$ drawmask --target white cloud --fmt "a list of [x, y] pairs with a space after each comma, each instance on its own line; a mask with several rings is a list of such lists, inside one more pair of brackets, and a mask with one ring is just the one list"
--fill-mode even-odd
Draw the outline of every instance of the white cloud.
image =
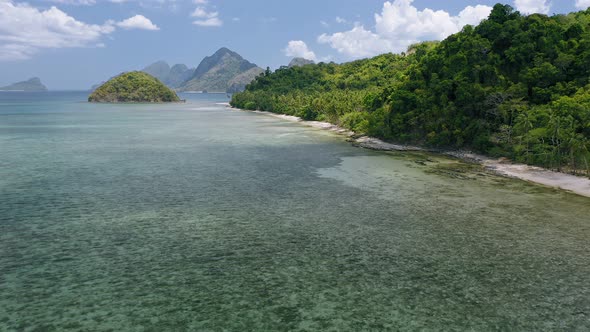
[[361, 25], [357, 24], [352, 30], [344, 32], [340, 32], [329, 35], [327, 34], [323, 34], [318, 37], [318, 42], [321, 43], [328, 44], [340, 53], [352, 58], [358, 58], [367, 57], [383, 53], [391, 52], [394, 47], [391, 42], [372, 32], [367, 30]]
[[109, 22], [102, 25], [89, 24], [78, 21], [55, 7], [42, 11], [27, 4], [14, 4], [10, 1], [0, 1], [0, 59], [6, 60], [15, 59], [25, 59], [30, 57], [40, 49], [47, 48], [83, 47], [95, 44], [103, 35], [112, 33], [115, 29]]
[[208, 0], [194, 0], [193, 2], [196, 4], [203, 5], [208, 3]]
[[218, 16], [218, 12], [207, 12], [205, 8], [203, 7], [197, 7], [191, 15], [192, 17], [203, 18], [211, 18], [216, 17]]
[[96, 4], [96, 0], [51, 0], [52, 2], [70, 5], [94, 5]]
[[347, 23], [347, 20], [342, 18], [338, 16], [335, 19], [336, 22], [339, 23], [344, 24], [342, 23]]
[[321, 20], [320, 23], [323, 27], [328, 28], [330, 26], [329, 23], [328, 23], [325, 21]]
[[468, 6], [461, 11], [455, 20], [460, 31], [465, 25], [470, 25], [475, 26], [479, 24], [483, 19], [487, 19], [491, 12], [492, 8], [488, 6], [482, 5], [478, 5], [474, 6]]
[[293, 57], [301, 57], [310, 60], [317, 60], [315, 53], [309, 49], [306, 43], [300, 40], [294, 40], [289, 42], [287, 46], [283, 51], [286, 56]]
[[120, 22], [116, 23], [117, 26], [126, 29], [133, 29], [154, 30], [158, 30], [160, 29], [147, 18], [142, 15], [136, 15]]
[[440, 10], [436, 11], [427, 8], [421, 11], [412, 5], [413, 0], [396, 0], [392, 2], [385, 1], [381, 14], [375, 14], [375, 30], [372, 31], [357, 23], [352, 30], [330, 34], [323, 34], [318, 37], [318, 42], [327, 44], [341, 53], [351, 58], [359, 58], [373, 56], [381, 53], [405, 51], [410, 44], [425, 40], [441, 40], [459, 31], [467, 24], [476, 25], [483, 19], [487, 18], [493, 8], [483, 5], [469, 6], [464, 9], [456, 16], [451, 16], [448, 12]]
[[588, 9], [586, 8], [590, 7], [590, 0], [576, 0], [575, 4], [576, 8], [581, 9]]
[[[165, 5], [169, 6], [170, 10], [174, 10], [178, 7], [177, 0], [44, 0], [46, 1], [68, 5], [79, 5], [90, 6], [106, 2], [114, 3], [118, 4], [136, 2], [142, 7], [147, 8], [161, 8]], [[202, 0], [195, 0], [195, 3], [204, 4], [208, 2]], [[205, 2], [197, 2], [199, 1], [203, 1]]]
[[514, 2], [516, 9], [522, 13], [527, 14], [539, 13], [544, 14], [548, 14], [550, 10], [551, 5], [548, 0], [515, 0]]
[[193, 24], [200, 26], [207, 27], [219, 27], [223, 25], [223, 21], [216, 17], [213, 18], [212, 18], [201, 20], [197, 20], [193, 21]]
[[[100, 2], [102, 1], [98, 0], [48, 0], [51, 2], [58, 3], [66, 5], [83, 5], [90, 6], [95, 5]], [[133, 1], [131, 0], [103, 0], [103, 2], [119, 3], [123, 3]], [[161, 0], [157, 1], [161, 3]]]
[[40, 10], [26, 3], [16, 4], [9, 0], [0, 0], [0, 60], [19, 60], [29, 58], [42, 49], [57, 48], [88, 47], [100, 47], [105, 45], [99, 41], [103, 36], [111, 34], [116, 30], [116, 25], [128, 28], [140, 28], [130, 23], [144, 23], [142, 27], [152, 29], [156, 26], [144, 24], [151, 23], [147, 18], [138, 16], [116, 23], [110, 20], [101, 25], [85, 23], [77, 20], [54, 6], [46, 10]]
[[13, 44], [6, 44], [0, 43], [0, 61], [24, 60], [29, 58], [37, 52], [37, 48], [28, 45], [12, 43]]
[[219, 17], [219, 12], [208, 11], [205, 7], [197, 7], [190, 16], [197, 18], [197, 20], [193, 21], [193, 24], [200, 26], [207, 27], [219, 27], [223, 25], [223, 21]]

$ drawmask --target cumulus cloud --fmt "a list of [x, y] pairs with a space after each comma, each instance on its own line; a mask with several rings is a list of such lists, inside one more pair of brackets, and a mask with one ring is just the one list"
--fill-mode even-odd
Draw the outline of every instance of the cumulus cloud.
[[[95, 5], [101, 1], [99, 0], [48, 0], [51, 2], [63, 4], [68, 5], [81, 5], [90, 6]], [[132, 1], [134, 0], [103, 0], [103, 2], [119, 3], [123, 3]], [[159, 3], [162, 0], [158, 0]]]
[[588, 9], [586, 8], [590, 7], [590, 0], [576, 0], [575, 4], [576, 8], [581, 9]]
[[218, 12], [209, 12], [203, 7], [197, 7], [191, 15], [192, 17], [203, 18], [211, 18], [216, 17], [218, 16]]
[[[121, 3], [134, 2], [139, 2], [143, 6], [147, 7], [151, 5], [156, 4], [163, 5], [161, 4], [169, 3], [174, 4], [177, 0], [45, 0], [51, 2], [69, 5], [89, 5], [87, 6], [95, 5], [101, 2]], [[203, 0], [195, 0], [195, 3], [201, 3], [203, 4], [208, 2]]]
[[59, 3], [63, 4], [72, 5], [94, 5], [96, 4], [96, 0], [51, 0], [51, 2]]
[[[223, 21], [219, 17], [219, 13], [215, 11], [209, 11], [204, 7], [199, 6], [195, 9], [191, 16], [197, 18], [197, 19], [193, 21], [193, 24], [200, 26], [207, 27], [219, 27], [223, 25]], [[204, 0], [197, 0], [202, 1]]]
[[215, 18], [210, 18], [206, 19], [198, 20], [193, 21], [193, 24], [200, 26], [207, 27], [219, 27], [223, 25], [223, 21], [218, 18], [219, 17], [213, 17]]
[[158, 30], [160, 29], [147, 18], [142, 15], [136, 15], [120, 22], [116, 23], [117, 26], [126, 29], [133, 29], [154, 30]]
[[[515, 0], [514, 2], [516, 9], [522, 13], [527, 14], [539, 13], [544, 14], [548, 14], [551, 6], [548, 0]], [[580, 3], [580, 0], [576, 1]], [[588, 0], [584, 2], [589, 2]]]
[[396, 0], [392, 2], [385, 2], [381, 14], [375, 14], [375, 30], [370, 30], [357, 23], [352, 30], [330, 34], [323, 34], [318, 37], [318, 42], [329, 45], [340, 53], [352, 58], [368, 57], [387, 52], [398, 52], [405, 51], [410, 44], [425, 40], [441, 40], [459, 31], [467, 24], [475, 25], [489, 16], [492, 8], [485, 5], [469, 6], [464, 9], [456, 16], [452, 16], [448, 12], [440, 10], [436, 11], [427, 8], [421, 11], [412, 5], [413, 0]]
[[318, 43], [328, 44], [340, 53], [352, 58], [357, 58], [368, 57], [379, 54], [390, 52], [395, 48], [390, 40], [383, 38], [377, 34], [367, 30], [361, 25], [356, 24], [353, 29], [345, 32], [340, 32], [329, 35], [330, 34], [323, 34], [318, 37]]
[[283, 51], [286, 56], [293, 57], [301, 57], [310, 60], [317, 60], [316, 55], [313, 51], [309, 49], [306, 43], [300, 40], [294, 40], [289, 42], [287, 46]]
[[37, 50], [37, 48], [28, 45], [20, 44], [13, 43], [7, 44], [0, 43], [0, 61], [4, 61], [21, 60], [30, 58]]
[[108, 23], [101, 25], [88, 24], [78, 21], [55, 7], [42, 11], [27, 4], [14, 4], [9, 1], [0, 1], [0, 59], [27, 59], [39, 49], [44, 48], [82, 47], [94, 44], [101, 36], [114, 32], [114, 27]]
[[[141, 21], [137, 16], [118, 23], [110, 20], [101, 25], [84, 23], [76, 19], [55, 7], [45, 10], [40, 10], [26, 3], [16, 4], [6, 0], [0, 0], [0, 60], [17, 60], [30, 58], [41, 49], [54, 48], [89, 47], [96, 47], [101, 44], [100, 39], [104, 36], [112, 33], [116, 30], [116, 26], [126, 26], [126, 28], [140, 28], [137, 26], [133, 26], [129, 23]], [[143, 29], [147, 28], [145, 22], [152, 22], [145, 18]]]

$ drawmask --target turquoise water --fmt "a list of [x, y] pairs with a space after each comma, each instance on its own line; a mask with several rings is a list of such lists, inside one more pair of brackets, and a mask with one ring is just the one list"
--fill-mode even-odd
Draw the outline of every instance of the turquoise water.
[[590, 331], [590, 199], [488, 174], [482, 170], [432, 155], [379, 153], [356, 148], [333, 134], [266, 116], [230, 110], [216, 103], [227, 101], [225, 95], [187, 95], [187, 104], [159, 105], [101, 105], [84, 103], [87, 94], [78, 92], [46, 93], [0, 93], [0, 331], [218, 331], [505, 330], [534, 331], [549, 330]]

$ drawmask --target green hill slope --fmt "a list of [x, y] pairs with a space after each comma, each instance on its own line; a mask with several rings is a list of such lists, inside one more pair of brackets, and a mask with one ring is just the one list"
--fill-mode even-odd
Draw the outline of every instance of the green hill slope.
[[175, 92], [171, 90], [158, 80], [149, 74], [138, 71], [133, 72], [124, 73], [111, 79], [96, 89], [88, 98], [88, 102], [104, 102], [108, 103], [119, 102], [176, 102], [180, 101]]
[[404, 55], [385, 55], [341, 65], [322, 64], [278, 70], [260, 77], [248, 86], [245, 92], [234, 95], [232, 106], [297, 115], [310, 119], [326, 120], [367, 134], [398, 142], [409, 142], [438, 147], [468, 148], [491, 155], [509, 157], [516, 160], [559, 170], [590, 172], [590, 10], [550, 17], [538, 14], [524, 16], [506, 5], [496, 4], [488, 19], [476, 27], [467, 26], [460, 32], [441, 42], [416, 45]]

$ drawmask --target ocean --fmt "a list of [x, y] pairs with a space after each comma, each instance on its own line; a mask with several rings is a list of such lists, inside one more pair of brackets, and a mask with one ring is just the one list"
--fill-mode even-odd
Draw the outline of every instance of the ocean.
[[477, 167], [432, 154], [376, 152], [354, 147], [339, 135], [272, 117], [226, 108], [226, 94], [183, 95], [187, 104], [86, 104], [87, 92], [0, 92], [0, 331], [267, 331], [494, 330], [590, 330], [590, 199], [512, 179], [498, 177]]

